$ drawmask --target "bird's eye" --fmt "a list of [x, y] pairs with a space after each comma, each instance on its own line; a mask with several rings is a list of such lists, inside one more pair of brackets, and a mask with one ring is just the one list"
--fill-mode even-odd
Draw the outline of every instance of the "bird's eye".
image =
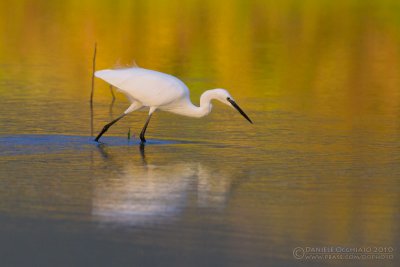
[[227, 96], [227, 100], [230, 100], [232, 98], [228, 97]]

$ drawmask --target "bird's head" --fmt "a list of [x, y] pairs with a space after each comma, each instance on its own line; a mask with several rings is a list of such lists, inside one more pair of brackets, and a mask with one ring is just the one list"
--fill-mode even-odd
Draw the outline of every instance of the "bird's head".
[[238, 105], [228, 91], [224, 89], [219, 88], [217, 89], [211, 90], [213, 93], [213, 98], [225, 104], [234, 108], [247, 120], [251, 123], [253, 123], [252, 121], [246, 114]]

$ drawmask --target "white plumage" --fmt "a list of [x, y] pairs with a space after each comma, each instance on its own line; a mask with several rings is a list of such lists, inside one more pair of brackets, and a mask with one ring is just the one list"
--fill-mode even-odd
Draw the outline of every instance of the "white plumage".
[[111, 84], [128, 97], [132, 101], [139, 101], [144, 106], [152, 107], [153, 106], [161, 107], [172, 103], [177, 100], [189, 97], [189, 91], [186, 85], [181, 81], [175, 77], [167, 74], [151, 70], [149, 70], [137, 67], [121, 69], [111, 70], [113, 69], [102, 70], [95, 72], [95, 76], [100, 78]]
[[252, 123], [248, 116], [240, 109], [228, 92], [224, 89], [215, 89], [206, 91], [201, 95], [199, 108], [192, 104], [189, 95], [189, 90], [185, 84], [177, 78], [171, 75], [159, 72], [138, 67], [121, 69], [108, 69], [95, 72], [95, 76], [102, 79], [117, 88], [117, 90], [125, 94], [131, 103], [129, 107], [120, 117], [105, 125], [103, 129], [95, 139], [97, 141], [108, 129], [108, 128], [130, 112], [149, 106], [149, 116], [144, 127], [140, 135], [142, 142], [146, 141], [144, 137], [145, 132], [153, 112], [158, 109], [182, 115], [193, 117], [202, 117], [208, 114], [211, 110], [211, 100], [214, 99], [218, 100], [225, 104], [234, 106], [248, 121]]

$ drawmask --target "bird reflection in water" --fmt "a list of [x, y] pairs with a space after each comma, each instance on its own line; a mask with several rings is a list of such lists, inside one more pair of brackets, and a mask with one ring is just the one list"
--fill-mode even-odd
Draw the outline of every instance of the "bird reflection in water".
[[229, 173], [222, 171], [214, 171], [199, 162], [181, 162], [169, 164], [157, 165], [148, 163], [146, 158], [144, 145], [140, 146], [140, 154], [143, 162], [136, 162], [127, 158], [119, 160], [119, 153], [111, 154], [106, 145], [98, 145], [99, 150], [105, 161], [113, 166], [112, 175], [109, 179], [98, 179], [93, 183], [92, 216], [102, 223], [106, 223], [126, 225], [141, 225], [174, 219], [186, 209], [193, 206], [193, 199], [197, 200], [197, 207], [222, 209], [226, 206], [232, 185]]

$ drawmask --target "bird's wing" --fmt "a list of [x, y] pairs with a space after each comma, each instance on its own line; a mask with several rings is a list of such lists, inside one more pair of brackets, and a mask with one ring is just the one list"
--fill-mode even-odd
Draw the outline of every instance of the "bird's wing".
[[95, 76], [100, 78], [111, 84], [127, 95], [129, 99], [134, 99], [142, 103], [146, 106], [160, 106], [167, 105], [188, 96], [189, 92], [185, 84], [181, 81], [173, 76], [159, 72], [136, 67], [132, 68], [109, 70], [103, 70], [95, 72]]
[[131, 76], [131, 71], [128, 71], [131, 69], [106, 69], [104, 70], [100, 70], [95, 72], [95, 76], [104, 80], [105, 81], [118, 88], [121, 84], [122, 83]]

